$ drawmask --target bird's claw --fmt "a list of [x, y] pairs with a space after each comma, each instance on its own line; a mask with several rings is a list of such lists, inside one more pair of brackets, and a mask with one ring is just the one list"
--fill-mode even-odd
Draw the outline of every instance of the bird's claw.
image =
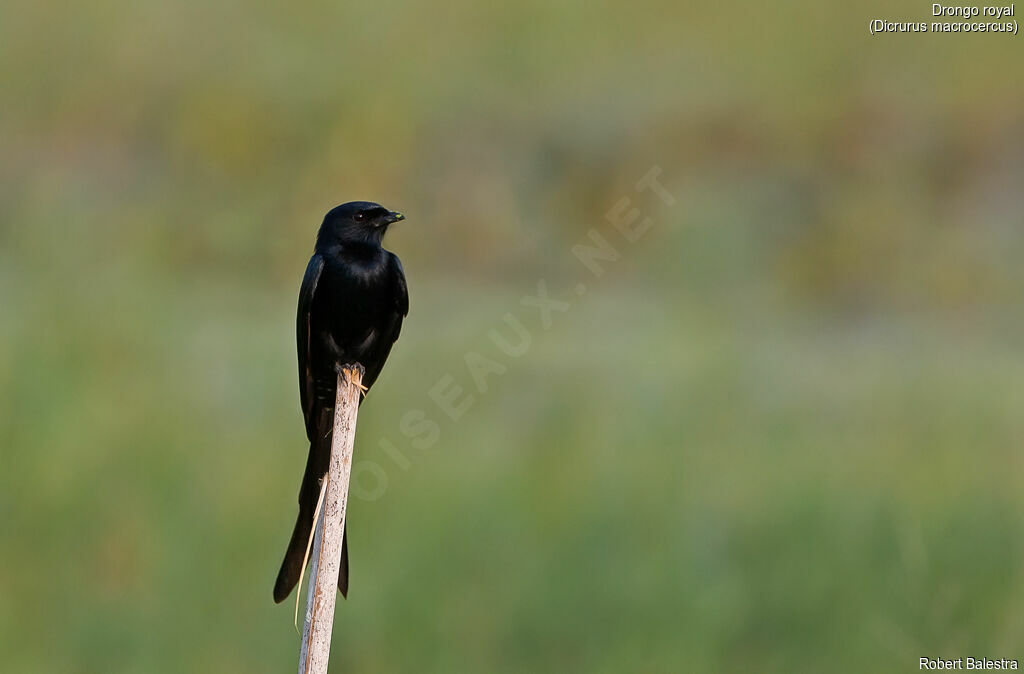
[[[365, 375], [365, 369], [360, 363], [350, 363], [339, 366], [339, 374], [343, 375], [347, 384], [354, 385], [359, 389], [362, 396], [364, 397], [369, 388], [362, 384], [362, 379]], [[357, 375], [355, 378], [353, 375]]]

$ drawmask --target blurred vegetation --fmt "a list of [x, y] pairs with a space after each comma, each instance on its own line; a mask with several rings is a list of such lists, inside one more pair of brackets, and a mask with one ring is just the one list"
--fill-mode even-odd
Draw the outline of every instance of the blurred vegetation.
[[[273, 606], [269, 591], [290, 531], [305, 452], [294, 369], [293, 304], [318, 221], [330, 206], [352, 199], [375, 199], [410, 216], [387, 239], [406, 264], [413, 304], [402, 338], [361, 416], [357, 460], [377, 462], [388, 478], [383, 497], [351, 505], [352, 594], [338, 609], [332, 657], [339, 671], [362, 672], [846, 672], [911, 670], [920, 656], [1024, 657], [1024, 371], [1021, 299], [1024, 288], [1024, 96], [1020, 38], [1001, 35], [868, 35], [869, 18], [925, 20], [930, 7], [914, 2], [735, 4], [570, 2], [373, 4], [129, 3], [6, 3], [0, 10], [0, 143], [0, 420], [0, 670], [12, 672], [278, 672], [292, 669], [298, 648], [289, 607]], [[446, 373], [470, 391], [465, 352], [479, 351], [508, 367], [457, 423], [442, 414], [427, 393]], [[616, 242], [623, 256], [595, 281], [569, 251], [594, 227]], [[655, 223], [642, 240], [625, 246], [604, 216], [624, 196]], [[532, 334], [530, 352], [516, 360], [500, 355], [486, 336], [511, 311]], [[572, 308], [543, 329], [536, 311], [519, 303], [541, 280]], [[400, 418], [421, 409], [442, 427], [438, 444], [418, 450], [400, 432]], [[632, 186], [654, 164], [678, 202], [670, 208]], [[409, 463], [403, 470], [378, 441], [391, 440]]]

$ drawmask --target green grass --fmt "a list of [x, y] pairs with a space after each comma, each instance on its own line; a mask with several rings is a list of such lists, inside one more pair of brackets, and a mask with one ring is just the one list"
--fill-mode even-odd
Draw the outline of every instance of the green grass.
[[[376, 198], [410, 216], [388, 238], [408, 272], [413, 308], [389, 364], [360, 415], [356, 460], [385, 474], [383, 494], [351, 501], [352, 594], [337, 610], [333, 668], [355, 672], [847, 672], [911, 670], [921, 656], [1019, 658], [1024, 641], [1023, 387], [1021, 129], [1020, 50], [1008, 36], [868, 36], [868, 17], [919, 17], [918, 4], [697, 6], [536, 3], [499, 8], [459, 2], [443, 17], [432, 5], [274, 10], [229, 5], [164, 8], [113, 4], [56, 8], [23, 5], [0, 9], [0, 67], [6, 87], [0, 190], [0, 439], [0, 670], [16, 672], [280, 672], [294, 667], [298, 646], [289, 606], [274, 606], [270, 589], [290, 531], [305, 451], [295, 383], [293, 313], [298, 284], [321, 213], [342, 199]], [[623, 254], [595, 279], [569, 250], [597, 227]], [[649, 234], [627, 245], [604, 218], [624, 196], [654, 221]], [[504, 356], [487, 337], [508, 312], [520, 319], [532, 338], [523, 357]], [[428, 394], [445, 374], [476, 399], [461, 420], [450, 420]], [[571, 307], [543, 328], [538, 311], [519, 302], [540, 280]], [[402, 416], [415, 411], [439, 425], [439, 440], [425, 448], [403, 433]], [[632, 188], [651, 165], [661, 166], [676, 207]], [[472, 351], [502, 366], [479, 393], [464, 360]]]

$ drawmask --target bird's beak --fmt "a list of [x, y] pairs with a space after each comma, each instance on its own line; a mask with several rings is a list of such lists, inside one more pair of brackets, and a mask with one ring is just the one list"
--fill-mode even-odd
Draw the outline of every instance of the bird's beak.
[[386, 218], [387, 224], [391, 224], [405, 219], [405, 216], [401, 213], [396, 211], [394, 212], [390, 212]]

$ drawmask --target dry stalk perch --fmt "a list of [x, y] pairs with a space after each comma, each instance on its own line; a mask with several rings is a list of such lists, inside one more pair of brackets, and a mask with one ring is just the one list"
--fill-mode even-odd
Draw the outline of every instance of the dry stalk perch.
[[338, 376], [330, 464], [325, 480], [322, 509], [316, 525], [311, 561], [301, 648], [298, 670], [299, 674], [327, 674], [338, 583], [347, 500], [350, 479], [357, 413], [362, 387], [362, 372], [347, 368]]

